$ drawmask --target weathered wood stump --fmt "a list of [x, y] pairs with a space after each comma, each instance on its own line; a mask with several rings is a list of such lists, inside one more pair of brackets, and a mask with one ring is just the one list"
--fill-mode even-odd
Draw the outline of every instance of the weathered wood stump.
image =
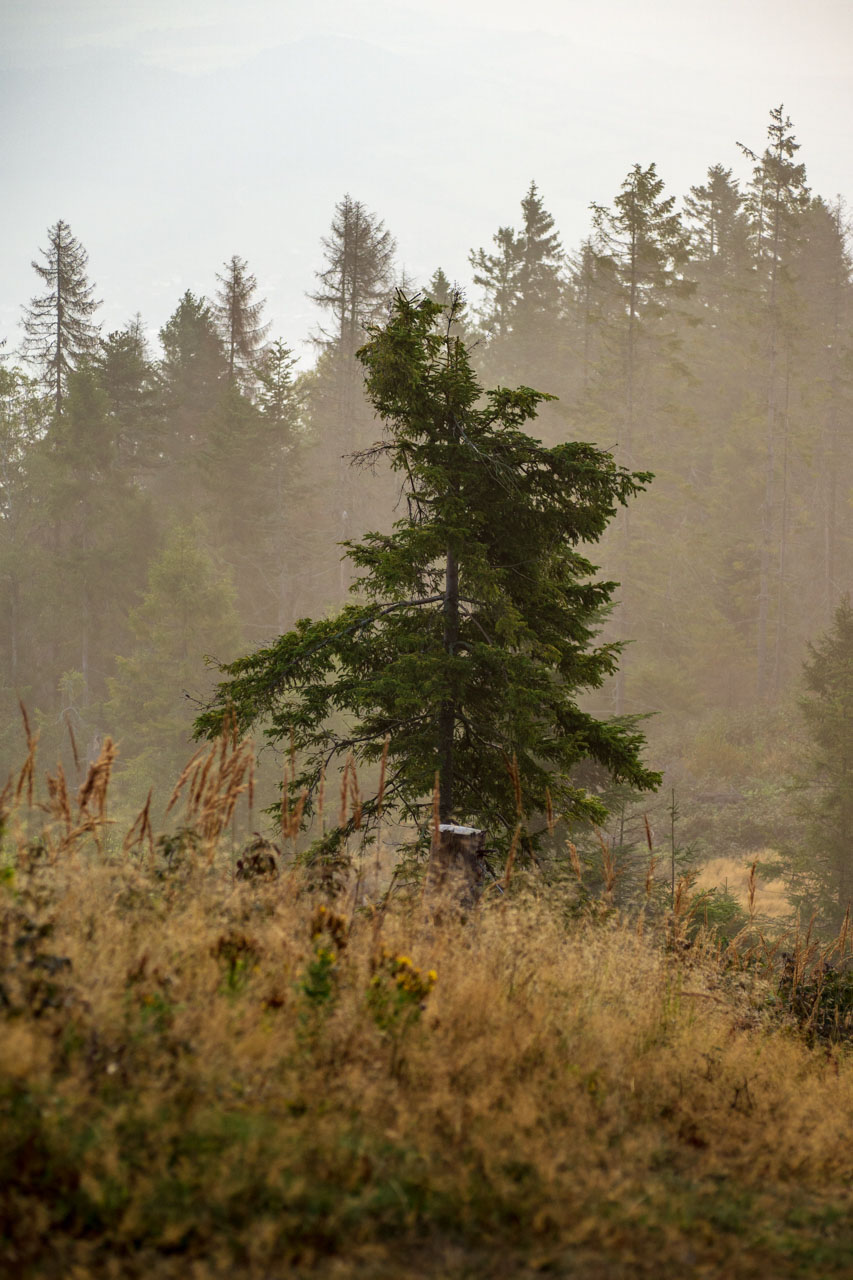
[[425, 896], [431, 903], [441, 899], [464, 910], [474, 908], [482, 893], [485, 877], [485, 854], [486, 832], [472, 827], [441, 823], [433, 837], [426, 879]]

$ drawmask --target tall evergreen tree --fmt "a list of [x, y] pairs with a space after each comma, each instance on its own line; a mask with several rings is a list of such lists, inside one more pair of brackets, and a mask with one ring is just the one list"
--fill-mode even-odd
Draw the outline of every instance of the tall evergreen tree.
[[[616, 467], [609, 455], [582, 443], [545, 448], [522, 430], [545, 397], [527, 387], [485, 393], [473, 374], [465, 346], [451, 334], [440, 305], [399, 294], [388, 324], [373, 329], [361, 354], [370, 399], [390, 430], [385, 448], [393, 468], [405, 477], [410, 511], [389, 534], [371, 533], [347, 551], [362, 575], [353, 587], [354, 600], [335, 618], [301, 624], [271, 646], [228, 666], [215, 702], [196, 724], [200, 733], [217, 733], [230, 706], [244, 725], [264, 719], [272, 741], [293, 740], [304, 756], [304, 770], [293, 786], [315, 788], [327, 761], [352, 751], [358, 759], [376, 760], [389, 740], [386, 803], [403, 815], [422, 815], [438, 771], [441, 820], [473, 818], [507, 843], [515, 826], [517, 804], [528, 817], [547, 808], [546, 787], [565, 814], [601, 817], [601, 805], [571, 781], [571, 769], [591, 757], [620, 779], [646, 789], [659, 780], [639, 762], [640, 736], [624, 723], [598, 721], [577, 706], [579, 691], [599, 685], [617, 662], [617, 648], [593, 645], [597, 617], [614, 584], [593, 581], [593, 568], [577, 548], [599, 539], [617, 503], [626, 502], [649, 478]], [[520, 799], [506, 768], [514, 754], [518, 762]], [[368, 815], [377, 813], [377, 796], [364, 805]]]
[[216, 274], [220, 287], [217, 292], [214, 310], [218, 325], [218, 329], [226, 354], [229, 382], [238, 382], [246, 388], [254, 373], [270, 325], [261, 321], [265, 303], [255, 299], [257, 288], [256, 276], [247, 272], [247, 261], [234, 254], [224, 266], [224, 274]]
[[[535, 183], [531, 182], [529, 189], [521, 203], [522, 219], [520, 234], [521, 258], [518, 282], [518, 298], [514, 316], [510, 367], [505, 375], [512, 384], [523, 378], [542, 386], [559, 398], [564, 398], [570, 384], [568, 364], [573, 355], [566, 349], [564, 317], [566, 297], [565, 256], [553, 217], [546, 209]], [[554, 436], [556, 427], [546, 409], [542, 416], [540, 430]], [[559, 438], [565, 438], [564, 425]]]
[[625, 180], [611, 207], [592, 204], [597, 251], [611, 264], [620, 288], [622, 299], [619, 340], [624, 367], [623, 387], [624, 404], [620, 447], [627, 464], [633, 459], [638, 367], [646, 332], [653, 327], [648, 323], [665, 315], [668, 296], [688, 294], [690, 288], [682, 275], [688, 260], [688, 239], [675, 206], [675, 196], [663, 196], [664, 184], [653, 163], [645, 169], [635, 163]]
[[448, 309], [453, 303], [454, 311], [454, 324], [457, 335], [465, 342], [468, 328], [468, 308], [462, 296], [460, 286], [449, 279], [443, 269], [439, 267], [434, 272], [424, 292], [424, 296], [443, 307]]
[[[598, 386], [597, 411], [608, 431], [618, 431], [620, 460], [631, 468], [640, 454], [637, 438], [638, 426], [642, 421], [644, 434], [640, 452], [644, 462], [666, 451], [661, 436], [662, 400], [670, 395], [660, 384], [663, 370], [671, 380], [675, 362], [676, 328], [671, 313], [674, 300], [688, 297], [693, 287], [684, 274], [688, 259], [688, 239], [673, 197], [664, 195], [664, 184], [654, 165], [633, 165], [611, 207], [592, 204], [595, 248], [614, 285], [608, 321], [609, 358]], [[617, 562], [621, 585], [618, 632], [623, 638], [635, 627], [634, 606], [642, 594], [635, 560], [628, 509], [619, 517], [620, 551]], [[625, 663], [621, 664], [616, 686], [616, 706], [620, 714], [626, 707]]]
[[155, 488], [161, 500], [173, 513], [200, 510], [199, 467], [206, 446], [209, 423], [227, 382], [227, 358], [217, 329], [215, 313], [207, 301], [186, 290], [174, 313], [160, 331], [163, 354], [159, 371], [163, 435]]
[[[390, 509], [392, 498], [386, 491], [379, 500], [375, 483], [352, 468], [353, 455], [372, 443], [375, 432], [374, 414], [365, 400], [355, 353], [365, 338], [366, 327], [380, 316], [390, 301], [394, 279], [395, 241], [383, 222], [360, 202], [347, 194], [336, 206], [329, 234], [322, 239], [325, 264], [316, 274], [319, 288], [309, 296], [326, 313], [316, 340], [322, 352], [308, 390], [308, 406], [315, 448], [310, 462], [314, 484], [327, 496], [327, 511], [317, 513], [318, 522], [336, 528], [338, 542], [359, 534], [375, 516], [377, 500]], [[330, 589], [333, 598], [346, 590], [346, 567], [342, 560], [333, 570], [337, 582]]]
[[258, 383], [257, 402], [261, 411], [269, 421], [285, 435], [293, 432], [298, 417], [301, 399], [295, 376], [296, 356], [282, 339], [276, 339], [265, 348], [257, 368]]
[[[553, 217], [547, 211], [534, 181], [521, 201], [522, 219], [520, 230], [502, 226], [492, 239], [497, 251], [489, 254], [485, 249], [470, 252], [469, 259], [474, 270], [474, 283], [484, 290], [484, 303], [480, 313], [483, 326], [504, 360], [510, 359], [530, 367], [530, 357], [536, 358], [547, 336], [558, 322], [562, 304], [563, 284], [561, 276], [564, 255]], [[504, 341], [511, 333], [514, 339], [510, 344]]]
[[100, 343], [93, 360], [99, 382], [109, 399], [109, 413], [115, 424], [114, 431], [119, 465], [132, 474], [139, 476], [156, 466], [156, 455], [161, 443], [161, 426], [158, 402], [158, 381], [155, 367], [149, 353], [141, 319], [138, 315], [121, 329], [111, 332]]
[[[17, 727], [15, 713], [17, 698], [43, 694], [38, 680], [44, 669], [43, 627], [51, 618], [41, 591], [47, 567], [43, 542], [45, 515], [38, 479], [37, 454], [46, 429], [45, 404], [38, 383], [19, 368], [0, 366], [0, 709], [6, 725]], [[5, 777], [13, 764], [5, 750], [4, 734], [0, 732], [0, 771]]]
[[[558, 398], [562, 398], [570, 387], [564, 318], [566, 285], [563, 276], [565, 257], [552, 215], [547, 211], [534, 181], [521, 201], [522, 220], [519, 229], [501, 227], [492, 239], [497, 251], [489, 254], [483, 249], [470, 253], [469, 260], [474, 268], [474, 282], [484, 290], [479, 314], [484, 343], [478, 362], [482, 377], [509, 385], [523, 378], [545, 387]], [[565, 434], [565, 429], [559, 430], [552, 407], [544, 406], [539, 428], [548, 437]]]
[[804, 696], [800, 700], [800, 708], [811, 743], [808, 776], [801, 780], [802, 796], [801, 810], [806, 822], [805, 839], [783, 859], [792, 878], [791, 895], [795, 903], [810, 912], [818, 911], [826, 923], [838, 927], [848, 907], [853, 908], [853, 608], [847, 596], [836, 607], [831, 627], [813, 644], [808, 644], [808, 655], [803, 665]]
[[60, 414], [67, 388], [68, 376], [83, 356], [90, 355], [96, 348], [97, 330], [90, 319], [100, 304], [94, 298], [94, 288], [87, 277], [88, 255], [65, 221], [60, 220], [48, 230], [48, 248], [42, 252], [45, 262], [32, 261], [32, 266], [47, 288], [45, 293], [32, 299], [24, 314], [24, 355], [37, 366], [51, 396], [56, 414]]
[[119, 465], [115, 424], [109, 413], [109, 401], [91, 365], [71, 373], [63, 414], [40, 445], [40, 485], [48, 519], [44, 533], [49, 558], [45, 570], [55, 614], [62, 622], [49, 627], [53, 642], [49, 665], [54, 683], [54, 696], [62, 672], [79, 671], [87, 703], [96, 704], [103, 698], [114, 655], [125, 641], [127, 615], [144, 583], [145, 568], [156, 538], [150, 503]]
[[428, 297], [442, 307], [448, 306], [454, 293], [458, 291], [447, 276], [443, 269], [439, 267], [434, 272], [425, 292]]
[[597, 252], [593, 238], [587, 237], [582, 242], [577, 252], [570, 257], [568, 275], [571, 304], [568, 309], [568, 322], [576, 351], [580, 354], [577, 394], [583, 399], [588, 392], [593, 374], [602, 357], [602, 341], [605, 323], [612, 306], [614, 294], [614, 271], [611, 259]]
[[747, 196], [754, 259], [760, 282], [766, 394], [763, 492], [758, 599], [756, 686], [759, 697], [768, 697], [778, 690], [780, 667], [781, 575], [777, 568], [783, 553], [786, 499], [784, 465], [788, 447], [786, 392], [790, 371], [791, 323], [797, 314], [791, 291], [793, 282], [790, 269], [802, 218], [808, 204], [805, 167], [794, 159], [799, 148], [792, 131], [792, 122], [781, 105], [771, 110], [765, 151], [760, 155], [739, 144], [754, 166]]
[[684, 202], [685, 218], [689, 228], [691, 268], [692, 273], [703, 272], [700, 290], [706, 303], [713, 283], [716, 303], [725, 290], [738, 289], [740, 279], [749, 265], [748, 235], [749, 225], [744, 206], [745, 200], [730, 170], [717, 163], [708, 169], [706, 183], [692, 187]]
[[269, 556], [265, 573], [269, 606], [263, 616], [275, 625], [266, 629], [281, 632], [295, 620], [308, 595], [308, 580], [318, 556], [316, 532], [304, 516], [310, 501], [304, 478], [304, 381], [295, 374], [296, 356], [279, 338], [267, 346], [258, 368], [257, 404], [264, 423], [268, 450], [266, 457], [268, 491], [256, 514], [264, 531]]
[[305, 507], [297, 514], [296, 456], [302, 409], [302, 394], [294, 379], [294, 356], [281, 340], [268, 345], [255, 367], [256, 394], [252, 397], [236, 382], [223, 381], [217, 400], [204, 420], [204, 445], [199, 451], [197, 468], [200, 484], [199, 511], [204, 515], [211, 551], [232, 570], [241, 617], [248, 634], [265, 638], [292, 621], [299, 590], [293, 575], [301, 577], [309, 566], [313, 537]]
[[318, 290], [308, 296], [331, 315], [332, 324], [320, 330], [320, 345], [337, 350], [344, 359], [353, 358], [363, 339], [366, 326], [376, 319], [388, 302], [393, 286], [396, 243], [382, 221], [361, 203], [346, 194], [336, 206], [329, 235], [322, 238], [325, 266], [317, 272]]
[[[697, 286], [691, 298], [680, 305], [678, 358], [686, 376], [671, 379], [681, 430], [668, 439], [671, 487], [682, 500], [671, 508], [681, 533], [670, 550], [670, 579], [675, 579], [664, 602], [655, 602], [667, 615], [678, 618], [678, 652], [667, 652], [668, 666], [684, 693], [664, 705], [686, 707], [707, 703], [735, 707], [753, 699], [755, 513], [761, 503], [751, 462], [755, 445], [755, 357], [752, 349], [755, 327], [755, 280], [744, 197], [730, 170], [718, 163], [709, 168], [704, 183], [692, 187], [683, 202], [690, 243], [689, 273]], [[695, 591], [696, 573], [702, 573], [702, 592]], [[668, 479], [661, 476], [660, 490], [668, 488]]]
[[531, 182], [529, 189], [521, 203], [523, 218], [520, 236], [521, 260], [519, 275], [519, 306], [524, 314], [518, 320], [529, 326], [541, 317], [548, 317], [552, 320], [558, 315], [561, 305], [562, 283], [560, 275], [564, 260], [562, 245], [552, 216], [545, 208], [535, 182]]
[[469, 253], [469, 260], [474, 272], [473, 276], [474, 284], [484, 291], [484, 301], [479, 312], [481, 323], [485, 333], [492, 339], [503, 340], [511, 331], [513, 315], [518, 302], [522, 255], [522, 249], [517, 232], [510, 226], [499, 227], [493, 238], [495, 252], [488, 252], [483, 248]]
[[139, 794], [140, 803], [150, 786], [170, 787], [191, 752], [188, 696], [196, 699], [207, 694], [210, 682], [204, 655], [213, 654], [221, 661], [234, 653], [241, 639], [232, 584], [202, 547], [200, 528], [189, 524], [172, 527], [161, 552], [152, 561], [142, 602], [129, 615], [130, 637], [109, 684], [110, 696], [105, 713], [108, 729], [119, 742], [121, 772]]
[[845, 493], [849, 491], [853, 461], [850, 437], [844, 426], [853, 418], [853, 260], [843, 204], [814, 198], [803, 217], [801, 244], [793, 268], [799, 279], [798, 299], [806, 365], [802, 382], [803, 412], [810, 417], [814, 429], [809, 453], [820, 457], [820, 521], [814, 555], [822, 564], [819, 598], [815, 600], [815, 611], [830, 620], [839, 595], [853, 588], [850, 570], [851, 548], [849, 522], [845, 517]]

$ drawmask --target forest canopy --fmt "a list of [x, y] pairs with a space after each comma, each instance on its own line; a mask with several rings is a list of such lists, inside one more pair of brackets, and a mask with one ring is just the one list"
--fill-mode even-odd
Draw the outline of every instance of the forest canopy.
[[352, 193], [341, 198], [319, 240], [313, 298], [321, 314], [312, 366], [301, 368], [293, 353], [299, 336], [272, 333], [247, 246], [211, 267], [208, 282], [185, 290], [154, 341], [140, 315], [108, 334], [98, 326], [97, 250], [60, 217], [36, 243], [34, 295], [24, 303], [22, 337], [9, 333], [0, 372], [0, 750], [6, 770], [18, 759], [17, 701], [29, 707], [47, 752], [76, 776], [107, 733], [120, 741], [120, 776], [134, 798], [169, 788], [174, 762], [192, 750], [191, 728], [216, 679], [209, 666], [273, 646], [305, 616], [321, 620], [346, 606], [354, 576], [367, 568], [340, 545], [380, 548], [412, 500], [386, 452], [357, 351], [386, 319], [398, 285], [443, 306], [460, 287], [466, 301], [455, 320], [479, 387], [537, 387], [536, 434], [553, 457], [582, 440], [624, 474], [654, 473], [656, 482], [619, 510], [594, 550], [602, 582], [618, 582], [598, 645], [624, 644], [617, 670], [585, 695], [581, 710], [599, 721], [656, 713], [646, 729], [726, 742], [693, 770], [732, 777], [743, 715], [768, 726], [797, 696], [807, 644], [826, 630], [849, 583], [853, 342], [849, 229], [844, 203], [813, 192], [791, 120], [780, 106], [771, 111], [766, 136], [711, 162], [703, 179], [679, 196], [649, 159], [632, 165], [614, 193], [591, 192], [589, 233], [579, 246], [567, 246], [537, 182], [520, 192], [518, 214], [502, 209], [470, 251], [471, 279], [453, 282], [440, 264], [425, 282], [404, 280], [392, 229]]

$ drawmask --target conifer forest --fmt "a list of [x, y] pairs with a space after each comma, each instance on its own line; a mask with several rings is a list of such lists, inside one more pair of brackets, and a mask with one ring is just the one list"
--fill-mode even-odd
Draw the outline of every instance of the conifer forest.
[[[130, 297], [123, 327], [103, 325], [97, 243], [61, 216], [32, 232], [32, 291], [0, 350], [0, 1171], [0, 1273], [25, 1276], [633, 1277], [853, 1276], [853, 603], [853, 221], [842, 197], [811, 185], [808, 142], [783, 106], [773, 106], [748, 142], [735, 142], [684, 192], [645, 158], [611, 191], [590, 191], [587, 235], [568, 243], [536, 174], [470, 247], [462, 280], [439, 261], [423, 280], [405, 270], [384, 211], [343, 192], [316, 230], [311, 332], [276, 332], [247, 241], [185, 289], [156, 336]], [[456, 894], [435, 860], [445, 832], [482, 836], [477, 874]]]
[[[430, 280], [401, 279], [392, 231], [353, 195], [343, 195], [318, 235], [314, 295], [323, 316], [311, 367], [296, 367], [294, 335], [272, 334], [250, 263], [238, 254], [211, 268], [209, 284], [182, 293], [154, 345], [137, 314], [113, 333], [101, 331], [88, 247], [61, 218], [33, 241], [33, 297], [22, 301], [22, 331], [8, 336], [2, 368], [2, 522], [0, 526], [2, 774], [13, 768], [20, 748], [19, 700], [38, 726], [42, 753], [79, 781], [107, 735], [119, 745], [116, 780], [129, 808], [166, 795], [192, 748], [194, 721], [207, 709], [220, 665], [271, 645], [304, 618], [328, 618], [366, 598], [355, 586], [367, 561], [346, 556], [342, 544], [389, 537], [411, 502], [408, 479], [392, 467], [382, 406], [371, 400], [358, 352], [388, 316], [395, 294], [453, 305], [452, 326], [480, 388], [534, 388], [523, 430], [549, 448], [585, 441], [643, 480], [630, 500], [601, 494], [602, 520], [579, 544], [595, 568], [587, 580], [617, 583], [577, 614], [598, 644], [624, 646], [575, 680], [583, 709], [599, 720], [630, 722], [649, 739], [645, 765], [667, 776], [656, 801], [620, 791], [608, 807], [636, 835], [640, 810], [655, 808], [663, 828], [667, 787], [691, 819], [689, 833], [707, 853], [777, 846], [801, 819], [799, 800], [782, 786], [813, 764], [817, 771], [800, 800], [828, 787], [799, 704], [810, 647], [831, 632], [849, 587], [852, 460], [845, 425], [853, 398], [853, 324], [848, 216], [842, 201], [813, 192], [793, 124], [779, 107], [771, 111], [765, 136], [709, 167], [704, 181], [683, 194], [669, 191], [654, 164], [633, 166], [608, 202], [592, 203], [588, 237], [567, 247], [534, 180], [469, 254], [470, 278], [450, 282], [439, 264]], [[470, 458], [483, 483], [475, 501], [505, 530], [513, 526], [512, 459], [493, 463], [476, 450]], [[500, 554], [545, 561], [532, 533], [521, 530]], [[533, 737], [494, 745], [531, 766]], [[424, 762], [421, 791], [430, 793], [433, 767]], [[546, 602], [532, 598], [519, 606], [542, 614]], [[511, 827], [512, 805], [494, 821]]]

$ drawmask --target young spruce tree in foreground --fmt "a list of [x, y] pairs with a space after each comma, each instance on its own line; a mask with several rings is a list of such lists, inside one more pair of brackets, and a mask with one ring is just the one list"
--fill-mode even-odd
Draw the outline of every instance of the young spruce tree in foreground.
[[[352, 752], [358, 762], [376, 761], [389, 740], [385, 805], [403, 819], [423, 820], [438, 775], [441, 819], [469, 820], [489, 830], [498, 842], [515, 828], [517, 801], [508, 765], [517, 758], [524, 819], [546, 810], [548, 788], [556, 813], [600, 820], [602, 804], [571, 782], [572, 769], [580, 760], [593, 759], [618, 780], [649, 790], [660, 780], [639, 760], [643, 738], [629, 722], [601, 722], [577, 707], [578, 693], [598, 686], [617, 667], [618, 645], [594, 646], [597, 620], [616, 584], [593, 581], [594, 568], [578, 548], [600, 538], [618, 503], [625, 504], [651, 477], [617, 467], [610, 455], [584, 442], [545, 448], [522, 429], [548, 396], [526, 387], [484, 392], [474, 377], [464, 344], [453, 336], [454, 309], [398, 293], [387, 325], [373, 328], [358, 356], [366, 369], [366, 392], [389, 433], [371, 452], [384, 455], [402, 479], [408, 511], [389, 534], [369, 533], [358, 543], [343, 544], [359, 575], [352, 588], [353, 601], [332, 619], [304, 620], [272, 645], [222, 668], [227, 677], [195, 728], [199, 735], [218, 733], [231, 707], [242, 728], [263, 720], [269, 740], [287, 745], [292, 735], [303, 766], [292, 789], [316, 791], [323, 768]], [[376, 815], [376, 796], [363, 803], [368, 819]]]

